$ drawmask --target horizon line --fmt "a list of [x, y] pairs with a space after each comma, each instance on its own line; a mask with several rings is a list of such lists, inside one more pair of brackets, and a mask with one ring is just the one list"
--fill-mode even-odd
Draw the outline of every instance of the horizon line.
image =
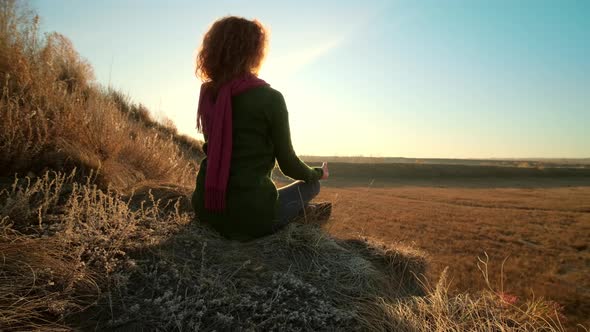
[[391, 156], [376, 156], [354, 155], [328, 155], [306, 154], [300, 154], [299, 157], [316, 157], [339, 158], [373, 158], [384, 159], [388, 158], [395, 159], [414, 159], [437, 160], [500, 160], [513, 161], [518, 160], [518, 161], [541, 160], [590, 160], [590, 157], [413, 157]]

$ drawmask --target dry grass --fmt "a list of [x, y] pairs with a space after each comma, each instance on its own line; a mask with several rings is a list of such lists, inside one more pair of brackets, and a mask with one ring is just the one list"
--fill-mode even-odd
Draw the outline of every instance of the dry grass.
[[[55, 169], [67, 171], [77, 167], [79, 176], [87, 175], [91, 170], [99, 170], [98, 181], [103, 185], [109, 184], [123, 190], [142, 181], [158, 181], [178, 183], [189, 185], [196, 168], [195, 161], [186, 158], [185, 152], [191, 150], [193, 155], [198, 147], [193, 141], [178, 135], [168, 127], [156, 124], [142, 106], [132, 105], [117, 92], [100, 89], [92, 80], [92, 69], [76, 52], [67, 38], [54, 32], [42, 39], [37, 32], [38, 18], [19, 9], [19, 1], [2, 0], [0, 19], [0, 76], [4, 83], [0, 100], [0, 176], [12, 176], [16, 172], [23, 174], [43, 174], [46, 169]], [[177, 142], [185, 142], [182, 149]]]
[[[413, 268], [424, 270], [424, 261], [421, 256], [408, 252], [399, 252], [398, 256], [380, 267], [370, 260], [379, 260], [378, 256], [365, 256], [360, 254], [359, 245], [335, 241], [315, 227], [294, 224], [281, 233], [248, 243], [230, 242], [197, 225], [190, 225], [144, 256], [144, 261], [132, 276], [133, 282], [121, 292], [121, 303], [127, 310], [114, 310], [120, 314], [106, 322], [106, 326], [137, 327], [152, 329], [162, 328], [168, 330], [199, 329], [315, 330], [321, 329], [336, 330], [348, 329], [359, 330], [371, 323], [361, 315], [366, 306], [365, 302], [378, 295], [390, 294], [397, 297], [420, 291], [410, 272]], [[386, 266], [399, 272], [399, 265], [405, 266], [407, 278], [401, 278], [404, 274], [385, 273]]]
[[5, 330], [16, 326], [20, 329], [66, 329], [62, 323], [65, 315], [80, 311], [91, 302], [92, 294], [96, 295], [98, 288], [93, 279], [92, 275], [76, 257], [75, 253], [70, 252], [63, 242], [52, 239], [35, 239], [19, 236], [13, 236], [3, 235], [0, 240], [0, 251], [2, 260], [0, 276], [0, 324]]
[[[103, 191], [90, 182], [77, 183], [75, 174], [48, 174], [33, 181], [19, 180], [0, 194], [2, 233], [0, 247], [4, 260], [1, 288], [0, 324], [8, 330], [37, 328], [58, 329], [80, 328], [119, 329], [136, 328], [174, 330], [194, 329], [363, 330], [428, 331], [506, 329], [560, 331], [554, 312], [543, 302], [506, 303], [505, 298], [490, 290], [472, 295], [462, 294], [450, 297], [444, 277], [432, 291], [420, 284], [427, 264], [423, 253], [401, 244], [382, 244], [368, 238], [337, 240], [313, 225], [294, 224], [277, 234], [247, 243], [226, 241], [209, 230], [191, 222], [192, 214], [181, 209], [187, 196], [175, 188], [160, 188], [157, 196], [170, 198], [161, 201], [149, 192], [142, 194], [146, 199], [125, 198], [112, 191]], [[23, 248], [34, 248], [24, 253]]]
[[163, 240], [180, 223], [188, 223], [190, 217], [176, 208], [180, 203], [153, 199], [143, 203], [143, 207], [135, 210], [115, 192], [101, 190], [95, 185], [88, 182], [82, 184], [74, 182], [75, 175], [49, 174], [35, 180], [16, 180], [11, 188], [2, 190], [0, 194], [0, 253], [2, 260], [2, 273], [0, 277], [0, 325], [5, 329], [61, 328], [66, 330], [65, 318], [95, 304], [108, 289], [111, 280], [117, 271], [127, 268], [131, 261], [126, 252]]
[[92, 81], [92, 68], [80, 58], [67, 39], [55, 33], [41, 39], [37, 31], [38, 18], [16, 1], [0, 0], [0, 73], [4, 81], [0, 103], [0, 325], [3, 331], [106, 329], [191, 330], [315, 330], [440, 331], [466, 329], [478, 331], [540, 329], [550, 331], [563, 330], [540, 301], [507, 306], [505, 298], [492, 291], [450, 297], [443, 278], [432, 291], [420, 284], [427, 265], [423, 252], [400, 244], [381, 244], [369, 238], [338, 240], [313, 225], [293, 224], [277, 234], [247, 243], [230, 242], [194, 222], [188, 198], [195, 174], [198, 143], [178, 135], [169, 124], [156, 124], [142, 105], [133, 105], [118, 92], [102, 89]]
[[[431, 280], [437, 280], [440, 274], [448, 267], [450, 293], [475, 292], [488, 287], [476, 265], [478, 256], [483, 257], [486, 252], [491, 258], [490, 276], [495, 289], [522, 299], [534, 298], [543, 299], [547, 306], [559, 308], [566, 317], [561, 323], [574, 331], [578, 323], [589, 327], [590, 303], [588, 269], [590, 257], [588, 234], [590, 234], [590, 188], [567, 182], [560, 184], [558, 180], [545, 182], [537, 180], [526, 185], [519, 181], [505, 182], [482, 180], [475, 182], [457, 180], [444, 182], [431, 180], [424, 183], [417, 181], [391, 185], [379, 184], [375, 187], [324, 187], [319, 199], [334, 201], [333, 221], [326, 226], [331, 234], [340, 238], [348, 238], [356, 233], [386, 241], [402, 241], [434, 255], [429, 262]], [[500, 264], [507, 257], [506, 264]]]

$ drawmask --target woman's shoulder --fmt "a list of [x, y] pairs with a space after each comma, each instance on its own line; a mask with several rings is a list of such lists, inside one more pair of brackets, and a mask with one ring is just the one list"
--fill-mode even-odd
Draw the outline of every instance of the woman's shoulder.
[[251, 89], [242, 94], [242, 98], [250, 100], [254, 100], [258, 103], [264, 104], [266, 106], [280, 106], [284, 105], [285, 101], [283, 96], [281, 92], [269, 86], [259, 86]]
[[253, 88], [247, 91], [251, 93], [252, 95], [263, 96], [268, 97], [266, 98], [273, 99], [282, 98], [282, 93], [279, 91], [268, 85], [263, 85], [265, 86], [261, 86]]

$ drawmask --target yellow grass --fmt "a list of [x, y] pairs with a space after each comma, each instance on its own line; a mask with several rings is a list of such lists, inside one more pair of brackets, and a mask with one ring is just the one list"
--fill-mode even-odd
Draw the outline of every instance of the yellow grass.
[[[325, 226], [334, 237], [347, 238], [356, 233], [386, 241], [401, 241], [433, 254], [428, 273], [434, 281], [447, 266], [451, 292], [476, 291], [487, 287], [476, 265], [478, 256], [489, 255], [492, 261], [490, 274], [498, 291], [512, 294], [520, 298], [543, 298], [547, 304], [561, 307], [566, 319], [564, 325], [573, 328], [579, 323], [589, 327], [590, 299], [588, 292], [579, 291], [590, 287], [590, 281], [587, 277], [588, 242], [583, 235], [590, 233], [590, 187], [566, 179], [534, 180], [524, 181], [517, 179], [503, 181], [484, 179], [469, 181], [461, 179], [422, 182], [418, 180], [386, 185], [375, 181], [374, 187], [336, 187], [324, 186], [319, 199], [334, 202], [333, 220]], [[506, 264], [500, 264], [505, 258]]]

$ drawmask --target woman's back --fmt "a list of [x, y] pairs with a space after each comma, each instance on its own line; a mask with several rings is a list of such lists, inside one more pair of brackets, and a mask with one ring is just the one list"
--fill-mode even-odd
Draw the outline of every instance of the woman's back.
[[[299, 180], [315, 181], [322, 175], [321, 170], [313, 169], [304, 164], [296, 155], [292, 147], [289, 130], [288, 114], [282, 94], [266, 85], [248, 90], [232, 98], [233, 145], [229, 179], [227, 189], [227, 206], [224, 212], [210, 212], [204, 208], [205, 179], [207, 170], [207, 157], [202, 161], [197, 180], [197, 184], [193, 199], [193, 205], [198, 217], [201, 221], [209, 224], [225, 236], [238, 237], [242, 235], [256, 237], [271, 233], [276, 222], [278, 206], [276, 187], [271, 178], [276, 159], [285, 174]], [[203, 149], [207, 155], [207, 142]]]
[[247, 91], [232, 98], [233, 120], [233, 146], [230, 173], [229, 188], [237, 188], [257, 186], [273, 169], [275, 162], [274, 149], [271, 137], [271, 113], [279, 111], [276, 100], [280, 93], [269, 87], [259, 87]]

